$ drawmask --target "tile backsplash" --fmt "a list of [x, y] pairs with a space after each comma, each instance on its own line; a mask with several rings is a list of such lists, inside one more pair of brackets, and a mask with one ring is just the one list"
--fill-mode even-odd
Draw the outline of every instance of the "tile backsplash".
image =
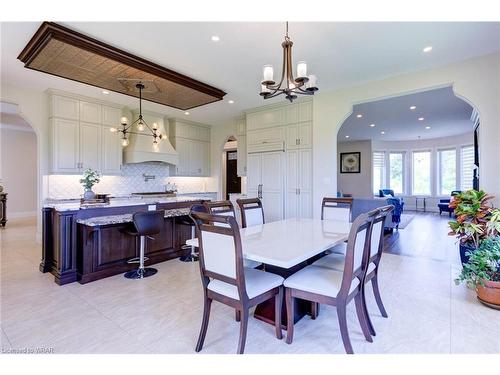
[[[93, 187], [94, 193], [107, 194], [114, 196], [126, 196], [138, 192], [149, 192], [164, 191], [166, 183], [168, 182], [177, 184], [178, 194], [211, 191], [216, 191], [216, 184], [213, 178], [207, 177], [169, 177], [169, 165], [157, 162], [148, 162], [150, 163], [127, 164], [122, 166], [122, 174], [118, 176], [102, 176], [100, 182]], [[44, 179], [45, 198], [56, 199], [65, 199], [80, 198], [83, 193], [83, 188], [79, 181], [81, 175], [46, 175]], [[156, 179], [151, 179], [146, 182], [142, 174], [154, 175]]]

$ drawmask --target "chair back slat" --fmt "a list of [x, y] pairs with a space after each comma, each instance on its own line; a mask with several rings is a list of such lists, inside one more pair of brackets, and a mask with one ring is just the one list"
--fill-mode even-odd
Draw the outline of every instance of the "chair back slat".
[[348, 238], [342, 284], [340, 294], [347, 296], [351, 289], [353, 282], [358, 282], [360, 288], [363, 283], [368, 265], [372, 227], [373, 221], [379, 211], [378, 209], [359, 215], [352, 223]]
[[384, 224], [387, 216], [393, 211], [394, 207], [392, 205], [388, 205], [379, 208], [379, 212], [376, 218], [374, 219], [373, 224], [371, 240], [370, 251], [370, 261], [375, 260], [375, 257], [381, 258], [380, 257], [383, 250], [384, 230]]
[[325, 197], [322, 202], [322, 206], [321, 217], [322, 220], [330, 220], [345, 221], [350, 222], [352, 213], [352, 198], [329, 198]]
[[264, 213], [261, 200], [258, 198], [252, 198], [248, 199], [237, 199], [236, 202], [240, 208], [242, 220], [242, 227], [245, 228], [257, 225], [261, 225], [265, 223], [264, 217]]

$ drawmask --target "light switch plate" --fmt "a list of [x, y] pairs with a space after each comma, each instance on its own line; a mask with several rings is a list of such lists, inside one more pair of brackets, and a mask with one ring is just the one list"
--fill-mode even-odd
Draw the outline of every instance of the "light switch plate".
[[148, 211], [156, 211], [156, 207], [158, 206], [154, 205], [148, 205]]

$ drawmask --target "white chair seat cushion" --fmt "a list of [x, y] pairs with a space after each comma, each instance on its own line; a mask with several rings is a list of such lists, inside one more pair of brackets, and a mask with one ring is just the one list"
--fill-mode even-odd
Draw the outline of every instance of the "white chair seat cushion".
[[[283, 284], [284, 278], [278, 275], [251, 268], [244, 268], [245, 278], [245, 284], [248, 297], [251, 299], [268, 291]], [[234, 299], [239, 300], [239, 296], [237, 287], [219, 280], [212, 279], [208, 285], [208, 289], [212, 291]]]
[[[308, 266], [297, 272], [286, 279], [284, 283], [285, 287], [304, 291], [335, 298], [338, 294], [340, 290], [342, 281], [343, 273], [338, 271], [327, 268], [314, 266]], [[355, 290], [359, 283], [359, 282], [356, 278], [352, 283], [349, 293]]]
[[262, 263], [255, 261], [247, 259], [243, 259], [243, 266], [246, 268], [255, 268], [261, 265]]
[[[311, 266], [322, 267], [339, 271], [343, 272], [345, 263], [345, 255], [333, 253], [328, 255], [321, 258], [312, 264]], [[368, 272], [369, 273], [375, 269], [375, 265], [373, 263], [369, 263]]]

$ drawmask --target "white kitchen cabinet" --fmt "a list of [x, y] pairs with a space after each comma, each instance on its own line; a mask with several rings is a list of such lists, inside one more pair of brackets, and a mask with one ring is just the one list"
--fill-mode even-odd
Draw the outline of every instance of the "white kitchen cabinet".
[[293, 149], [312, 148], [312, 122], [304, 122], [302, 123], [292, 124], [286, 126], [286, 136], [287, 150]]
[[243, 119], [238, 119], [236, 122], [236, 133], [238, 136], [242, 136], [246, 135], [246, 122], [245, 118], [241, 118]]
[[103, 125], [107, 125], [113, 127], [119, 127], [121, 118], [121, 109], [113, 107], [106, 106], [102, 106], [102, 123]]
[[304, 218], [312, 217], [312, 176], [311, 172], [312, 168], [312, 150], [308, 149], [300, 149], [296, 150], [290, 150], [286, 152], [287, 165], [286, 170], [286, 192], [286, 218], [291, 218], [295, 217]]
[[248, 155], [247, 184], [247, 195], [249, 198], [260, 196], [262, 200], [265, 218], [266, 222], [270, 222], [283, 219], [284, 215], [284, 152], [276, 151], [278, 152], [253, 153]]
[[79, 120], [83, 122], [96, 123], [100, 124], [102, 119], [101, 118], [101, 106], [100, 104], [83, 101], [78, 102], [80, 105]]
[[246, 136], [242, 135], [241, 134], [238, 138], [237, 142], [237, 174], [239, 177], [243, 177], [247, 175], [247, 147]]
[[172, 139], [174, 147], [178, 153], [179, 157], [179, 161], [176, 167], [175, 171], [177, 176], [190, 176], [189, 162], [190, 164], [190, 142], [188, 139], [180, 138]]
[[299, 111], [298, 121], [301, 122], [312, 121], [313, 115], [313, 101], [311, 100], [312, 101], [307, 101], [299, 103], [298, 104], [298, 113]]
[[90, 123], [80, 122], [79, 136], [80, 160], [80, 169], [83, 170], [90, 168], [94, 170], [100, 171], [101, 151], [101, 125]]
[[62, 119], [56, 118], [58, 119], [52, 119], [52, 144], [51, 148], [52, 154], [52, 172], [69, 173], [75, 173], [80, 171], [80, 127], [78, 121]]
[[260, 152], [264, 152], [284, 150], [285, 136], [285, 131], [283, 127], [272, 128], [247, 132], [247, 150], [249, 153]]
[[51, 102], [51, 117], [57, 117], [62, 119], [79, 120], [79, 100], [71, 98], [57, 95], [53, 95]]
[[116, 134], [110, 131], [111, 126], [103, 126], [101, 130], [101, 170], [102, 174], [107, 175], [117, 175], [121, 174], [122, 159], [123, 151], [121, 144], [121, 139]]

